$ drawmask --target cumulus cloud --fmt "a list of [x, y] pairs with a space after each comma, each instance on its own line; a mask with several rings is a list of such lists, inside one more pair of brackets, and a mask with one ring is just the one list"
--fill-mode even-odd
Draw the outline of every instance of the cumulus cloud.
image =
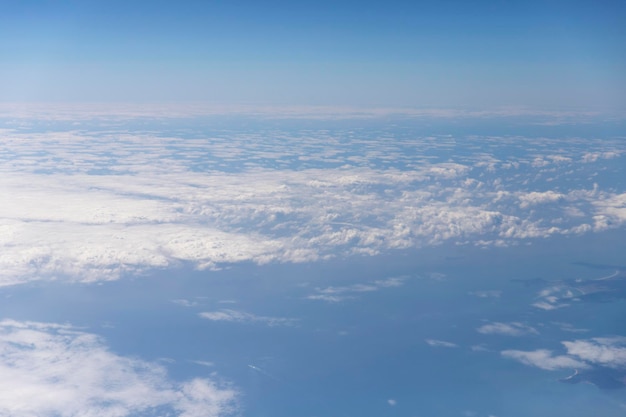
[[89, 416], [120, 417], [149, 413], [175, 415], [182, 417], [220, 416], [232, 414], [237, 410], [237, 392], [233, 388], [203, 377], [181, 382], [170, 381], [164, 368], [157, 364], [118, 355], [108, 350], [101, 339], [96, 336], [65, 325], [4, 320], [0, 324], [0, 415], [51, 417]]
[[243, 323], [261, 323], [270, 326], [292, 326], [296, 324], [298, 320], [290, 318], [272, 317], [255, 315], [247, 312], [229, 309], [222, 309], [217, 311], [203, 312], [199, 313], [199, 317], [213, 321], [221, 321]]
[[524, 208], [535, 205], [549, 203], [553, 203], [561, 200], [565, 197], [563, 194], [556, 192], [550, 190], [545, 192], [532, 192], [519, 195], [520, 203], [520, 207]]
[[593, 202], [593, 205], [597, 208], [596, 213], [593, 217], [594, 223], [594, 227], [597, 231], [605, 230], [626, 224], [626, 193], [611, 195]]
[[476, 329], [478, 332], [484, 334], [496, 334], [519, 337], [519, 336], [532, 335], [536, 335], [540, 333], [534, 328], [525, 324], [517, 322], [506, 323], [496, 322], [486, 324]]
[[611, 159], [616, 158], [620, 156], [620, 152], [612, 151], [606, 151], [604, 152], [588, 152], [583, 155], [581, 159], [582, 163], [592, 163], [596, 162], [600, 159]]
[[583, 362], [566, 355], [553, 355], [552, 351], [543, 349], [532, 351], [506, 350], [501, 352], [502, 356], [516, 360], [524, 364], [537, 367], [542, 369], [549, 370], [580, 368], [580, 369], [589, 368], [589, 365]]
[[570, 341], [563, 341], [562, 345], [566, 348], [567, 355], [555, 355], [549, 350], [541, 349], [533, 351], [506, 350], [501, 352], [502, 356], [520, 361], [525, 364], [548, 370], [554, 370], [563, 368], [586, 369], [609, 369], [626, 370], [626, 337], [605, 337]]
[[566, 341], [562, 343], [566, 347], [568, 354], [590, 363], [606, 366], [613, 368], [622, 368], [626, 367], [626, 337], [613, 337], [611, 338], [595, 338], [587, 340]]

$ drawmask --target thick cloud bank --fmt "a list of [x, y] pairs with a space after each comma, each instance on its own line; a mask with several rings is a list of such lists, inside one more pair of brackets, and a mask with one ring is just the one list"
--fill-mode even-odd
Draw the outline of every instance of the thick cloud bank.
[[298, 262], [438, 244], [448, 241], [474, 245], [512, 245], [528, 239], [589, 233], [623, 226], [626, 222], [626, 192], [615, 182], [626, 151], [623, 141], [510, 137], [479, 137], [423, 136], [385, 127], [369, 129], [304, 130], [265, 128], [230, 130], [169, 131], [157, 122], [142, 129], [100, 120], [64, 127], [37, 129], [21, 118], [19, 125], [0, 131], [0, 272], [0, 286], [51, 278], [81, 281], [116, 279], [122, 274], [186, 264], [202, 269], [235, 262]]

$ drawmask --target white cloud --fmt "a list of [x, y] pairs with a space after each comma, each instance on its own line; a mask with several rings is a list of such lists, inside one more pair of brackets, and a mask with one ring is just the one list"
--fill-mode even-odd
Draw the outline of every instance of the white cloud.
[[505, 323], [497, 322], [493, 322], [482, 326], [477, 329], [478, 332], [484, 334], [496, 334], [512, 336], [516, 336], [516, 337], [528, 335], [536, 335], [540, 333], [534, 328], [523, 324], [518, 322]]
[[593, 216], [594, 222], [594, 228], [599, 231], [612, 228], [626, 224], [626, 193], [615, 194], [593, 201], [593, 205], [597, 208], [596, 215]]
[[626, 367], [626, 337], [614, 337], [612, 338], [595, 338], [587, 340], [566, 341], [561, 343], [567, 348], [567, 353], [580, 359], [594, 364], [606, 366], [614, 368], [622, 368]]
[[377, 291], [381, 289], [397, 287], [404, 285], [407, 277], [392, 277], [390, 278], [372, 281], [364, 284], [355, 284], [348, 286], [331, 286], [324, 288], [317, 288], [315, 293], [308, 296], [305, 298], [312, 300], [320, 300], [330, 302], [338, 302], [355, 298], [357, 294]]
[[538, 301], [532, 304], [532, 306], [546, 311], [559, 309], [571, 305], [566, 301], [575, 300], [576, 295], [572, 289], [566, 285], [554, 285], [541, 290], [538, 294]]
[[584, 333], [589, 331], [589, 329], [580, 328], [574, 327], [571, 323], [557, 322], [553, 322], [553, 324], [557, 325], [562, 331], [566, 331], [572, 333]]
[[500, 352], [503, 356], [517, 360], [527, 365], [534, 366], [548, 370], [552, 370], [564, 368], [573, 368], [588, 369], [595, 366], [622, 369], [626, 369], [626, 337], [605, 337], [571, 341], [563, 341], [562, 344], [566, 349], [568, 355], [553, 355], [552, 351], [541, 349], [532, 351], [507, 350]]
[[[485, 142], [520, 147], [520, 156], [503, 161], [482, 152], [438, 161], [430, 160], [429, 151], [444, 151], [457, 142], [449, 137], [388, 140], [346, 136], [343, 144], [321, 131], [294, 138], [293, 132], [272, 132], [271, 138], [259, 133], [237, 132], [210, 138], [182, 138], [119, 131], [103, 122], [102, 131], [37, 133], [3, 130], [0, 135], [5, 151], [0, 158], [0, 286], [50, 278], [80, 281], [116, 279], [125, 274], [139, 274], [148, 269], [190, 265], [199, 269], [237, 262], [303, 262], [352, 255], [374, 255], [389, 250], [437, 245], [450, 240], [463, 244], [504, 246], [520, 240], [605, 230], [626, 225], [626, 195], [595, 188], [546, 189], [546, 169], [551, 168], [550, 177], [582, 180], [579, 171], [589, 147], [572, 142], [517, 138], [469, 138], [466, 147]], [[39, 109], [42, 118], [63, 119], [74, 112], [79, 123], [99, 114], [131, 119], [149, 114], [176, 117], [209, 111], [191, 107], [170, 111], [158, 106], [150, 109], [106, 108], [81, 111], [74, 108]], [[546, 147], [562, 149], [562, 154], [542, 157], [540, 166], [533, 167], [534, 155], [528, 156], [525, 146], [535, 149]], [[594, 142], [594, 152], [621, 157], [620, 142]], [[516, 174], [506, 181], [491, 179], [506, 166], [516, 166]], [[312, 297], [337, 301], [339, 294], [319, 293]], [[289, 165], [298, 159], [297, 170]]]
[[242, 323], [261, 323], [270, 326], [292, 326], [297, 323], [297, 319], [276, 317], [260, 316], [241, 311], [229, 309], [220, 309], [222, 310], [198, 313], [200, 317], [212, 321], [222, 321]]
[[524, 194], [519, 194], [520, 203], [520, 207], [524, 208], [535, 205], [549, 203], [553, 203], [561, 200], [565, 197], [563, 194], [555, 192], [550, 190], [545, 192], [532, 192]]
[[480, 291], [473, 291], [469, 292], [469, 294], [480, 298], [499, 298], [503, 292], [499, 290], [482, 290]]
[[198, 305], [198, 302], [185, 299], [175, 299], [170, 301], [173, 303], [184, 307], [194, 307]]
[[0, 323], [0, 415], [50, 417], [91, 416], [114, 417], [130, 416], [148, 412], [156, 413], [169, 412], [181, 417], [206, 417], [227, 415], [237, 410], [237, 391], [207, 378], [200, 378], [179, 382], [169, 380], [164, 368], [157, 364], [117, 355], [109, 351], [97, 336], [63, 325], [5, 320]]
[[605, 152], [588, 152], [583, 155], [581, 159], [582, 163], [592, 163], [596, 162], [600, 159], [611, 159], [616, 158], [620, 156], [620, 152], [612, 151], [607, 151]]
[[426, 339], [425, 342], [429, 345], [435, 347], [439, 347], [454, 348], [458, 347], [458, 345], [454, 343], [446, 341], [439, 340], [433, 339]]
[[548, 310], [553, 310], [569, 306], [569, 304], [563, 303], [556, 304], [543, 301], [540, 301], [533, 303], [532, 306], [540, 309], [550, 311]]
[[206, 361], [196, 360], [198, 361], [190, 361], [193, 363], [203, 366], [207, 367], [211, 367], [215, 366], [214, 362]]
[[576, 368], [589, 368], [589, 365], [584, 362], [575, 359], [566, 355], [554, 356], [550, 350], [540, 349], [539, 350], [531, 351], [507, 350], [501, 352], [502, 356], [516, 360], [524, 364], [547, 370], [567, 369]]

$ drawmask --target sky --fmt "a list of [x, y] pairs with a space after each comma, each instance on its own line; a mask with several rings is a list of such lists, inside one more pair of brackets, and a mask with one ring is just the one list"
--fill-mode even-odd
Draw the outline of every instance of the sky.
[[486, 108], [517, 106], [550, 109], [563, 107], [620, 111], [626, 107], [626, 52], [625, 6], [619, 1], [537, 1], [511, 2], [485, 1], [467, 2], [450, 0], [437, 2], [409, 1], [302, 1], [298, 2], [204, 1], [25, 1], [4, 3], [0, 20], [0, 100], [36, 102], [166, 102], [196, 101], [224, 104], [329, 105], [383, 107], [423, 107]]

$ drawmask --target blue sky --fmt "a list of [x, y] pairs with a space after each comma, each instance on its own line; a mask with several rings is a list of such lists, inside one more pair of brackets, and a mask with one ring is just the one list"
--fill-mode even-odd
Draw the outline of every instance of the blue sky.
[[244, 103], [267, 104], [492, 108], [502, 106], [526, 106], [544, 108], [584, 107], [617, 110], [626, 108], [626, 84], [626, 31], [620, 24], [626, 16], [626, 9], [620, 2], [552, 1], [507, 2], [484, 1], [402, 2], [332, 2], [234, 1], [230, 2], [100, 1], [24, 1], [4, 4], [0, 20], [0, 96], [3, 101], [199, 101], [234, 104]]

